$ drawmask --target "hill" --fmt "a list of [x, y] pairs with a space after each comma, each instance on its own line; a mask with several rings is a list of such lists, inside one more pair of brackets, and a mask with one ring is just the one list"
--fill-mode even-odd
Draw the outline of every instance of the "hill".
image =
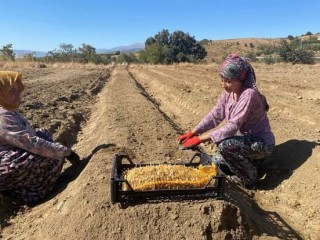
[[[118, 51], [123, 52], [137, 52], [143, 49], [144, 48], [144, 44], [142, 43], [136, 43], [132, 44], [123, 46], [119, 46], [112, 48], [106, 49], [102, 48], [100, 49], [96, 49], [96, 53], [99, 54], [109, 53], [113, 53]], [[24, 55], [29, 54], [33, 54], [34, 57], [40, 58], [45, 57], [48, 53], [49, 52], [37, 51], [27, 50], [23, 50], [13, 49], [13, 51], [15, 55], [16, 58], [22, 58]]]
[[[213, 40], [207, 41], [203, 45], [207, 51], [207, 55], [205, 60], [209, 62], [220, 62], [230, 53], [237, 53], [241, 55], [255, 54], [259, 55], [264, 56], [263, 52], [268, 52], [265, 50], [276, 48], [280, 43], [284, 39], [289, 41], [289, 38], [240, 38], [238, 39]], [[301, 46], [302, 46], [313, 51], [316, 57], [320, 57], [320, 34], [318, 33], [316, 34], [298, 37], [301, 42]], [[316, 45], [319, 47], [312, 47], [312, 45]]]
[[47, 52], [40, 51], [24, 50], [13, 50], [14, 53], [16, 58], [22, 58], [24, 55], [29, 54], [33, 54], [33, 56], [38, 58], [45, 57], [47, 54]]
[[257, 52], [261, 46], [276, 46], [280, 43], [281, 39], [265, 38], [242, 38], [240, 39], [213, 40], [208, 42], [204, 46], [207, 52], [206, 60], [210, 62], [211, 61], [218, 62], [225, 58], [229, 53], [238, 53], [243, 56], [249, 52]]
[[145, 48], [143, 43], [135, 43], [125, 46], [118, 46], [113, 48], [107, 49], [98, 49], [95, 51], [99, 54], [108, 53], [112, 53], [117, 51], [124, 52], [137, 52]]

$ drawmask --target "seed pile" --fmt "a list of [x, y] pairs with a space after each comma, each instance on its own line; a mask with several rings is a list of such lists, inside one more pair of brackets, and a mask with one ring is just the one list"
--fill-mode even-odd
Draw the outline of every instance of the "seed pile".
[[[158, 165], [153, 165], [133, 168], [126, 171], [124, 177], [135, 191], [151, 190], [162, 189], [180, 189], [201, 188], [205, 187], [211, 178], [217, 174], [216, 166], [214, 165], [205, 166], [199, 165], [199, 168], [185, 166], [181, 165], [160, 164]], [[127, 184], [124, 184], [124, 190], [128, 190]]]

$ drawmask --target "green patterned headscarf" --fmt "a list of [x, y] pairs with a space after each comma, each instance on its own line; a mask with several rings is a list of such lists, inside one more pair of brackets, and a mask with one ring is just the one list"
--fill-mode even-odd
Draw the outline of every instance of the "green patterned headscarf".
[[220, 68], [219, 75], [224, 78], [230, 80], [241, 82], [242, 82], [244, 87], [251, 88], [258, 92], [266, 106], [267, 111], [269, 107], [267, 102], [265, 98], [259, 91], [256, 85], [256, 76], [254, 70], [249, 61], [249, 59], [240, 56], [236, 54], [230, 54], [223, 62], [220, 66]]

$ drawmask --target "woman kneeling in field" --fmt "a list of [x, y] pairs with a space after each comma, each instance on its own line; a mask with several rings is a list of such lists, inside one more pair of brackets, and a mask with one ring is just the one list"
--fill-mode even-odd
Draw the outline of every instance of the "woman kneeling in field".
[[0, 192], [5, 190], [9, 195], [25, 202], [32, 202], [37, 201], [45, 197], [53, 187], [61, 172], [65, 157], [73, 164], [77, 164], [80, 159], [78, 155], [69, 148], [57, 142], [54, 142], [49, 132], [43, 129], [33, 129], [26, 119], [17, 111], [21, 101], [21, 93], [24, 88], [22, 81], [22, 74], [17, 72], [9, 71], [0, 71]]
[[[253, 187], [257, 180], [258, 175], [257, 170], [257, 164], [260, 160], [269, 156], [273, 150], [275, 145], [275, 139], [271, 130], [267, 114], [269, 107], [265, 97], [259, 91], [255, 83], [256, 79], [254, 70], [248, 60], [235, 54], [230, 54], [221, 65], [219, 74], [221, 78], [221, 84], [224, 89], [216, 105], [200, 122], [193, 130], [177, 138], [184, 148], [192, 148], [203, 142], [211, 141], [218, 146], [218, 150], [213, 157], [213, 161], [217, 164], [223, 166], [227, 166], [232, 180], [242, 184], [246, 187]], [[218, 129], [213, 129], [220, 124], [223, 120], [226, 120], [226, 125]]]

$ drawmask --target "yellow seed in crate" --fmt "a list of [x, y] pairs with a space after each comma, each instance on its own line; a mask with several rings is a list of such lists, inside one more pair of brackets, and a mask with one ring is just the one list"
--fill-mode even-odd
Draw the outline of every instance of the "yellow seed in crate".
[[[126, 171], [124, 177], [135, 191], [151, 190], [162, 189], [181, 189], [200, 188], [205, 186], [209, 182], [212, 177], [216, 176], [217, 170], [215, 165], [207, 165], [205, 166], [199, 165], [199, 169], [182, 165], [158, 164], [160, 165], [153, 165], [133, 168]], [[124, 183], [124, 190], [128, 190], [128, 186]]]
[[209, 173], [215, 176], [217, 173], [217, 169], [215, 164], [211, 164], [213, 165], [199, 165], [199, 171], [205, 173]]

